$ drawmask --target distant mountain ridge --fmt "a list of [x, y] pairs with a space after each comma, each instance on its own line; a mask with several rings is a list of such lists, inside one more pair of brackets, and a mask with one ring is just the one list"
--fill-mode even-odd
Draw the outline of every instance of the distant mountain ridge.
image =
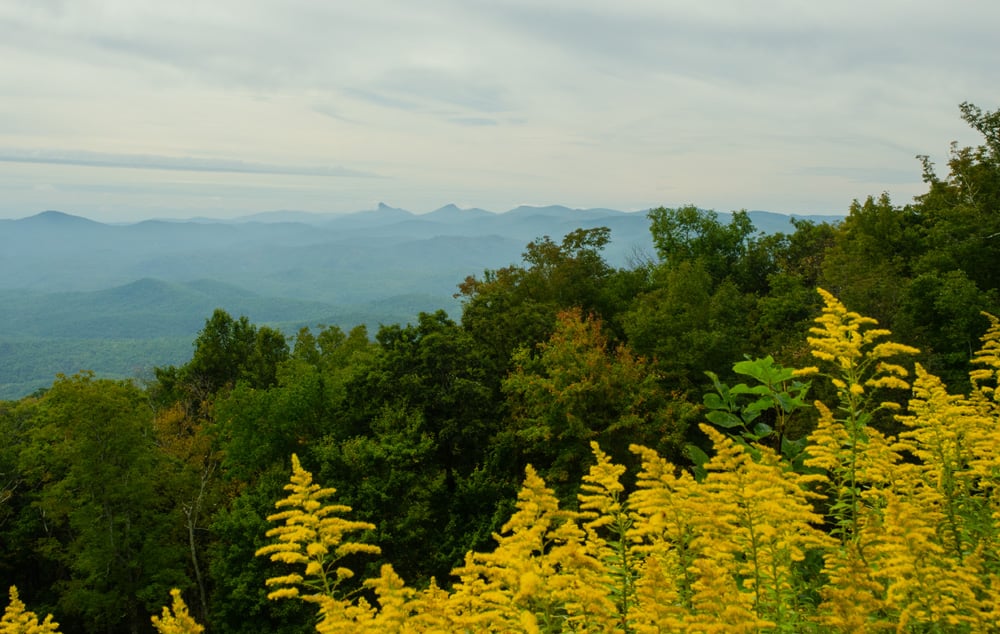
[[[450, 204], [422, 215], [381, 203], [374, 209], [339, 216], [286, 211], [258, 214], [228, 221], [179, 221], [147, 220], [130, 224], [105, 224], [52, 210], [18, 220], [0, 220], [0, 289], [20, 289], [44, 292], [101, 290], [148, 277], [182, 283], [209, 277], [266, 295], [345, 304], [363, 302], [398, 293], [425, 292], [447, 296], [464, 276], [519, 262], [525, 244], [546, 234], [556, 240], [576, 228], [610, 227], [612, 240], [604, 254], [611, 264], [622, 267], [635, 252], [652, 252], [646, 212], [627, 212], [610, 209], [573, 209], [562, 206], [522, 206], [500, 213]], [[793, 230], [791, 216], [751, 210], [750, 218], [763, 233]], [[810, 217], [823, 222], [840, 220], [837, 216]]]
[[[180, 220], [162, 220], [162, 222], [207, 224], [282, 223], [296, 223], [319, 226], [340, 223], [351, 225], [393, 223], [415, 218], [444, 222], [479, 220], [509, 215], [514, 216], [533, 215], [547, 217], [566, 217], [587, 218], [637, 214], [645, 216], [649, 209], [626, 211], [607, 208], [572, 208], [561, 205], [538, 206], [522, 205], [505, 211], [497, 212], [475, 207], [463, 208], [451, 202], [430, 212], [418, 213], [379, 202], [374, 208], [345, 213], [284, 210], [263, 212], [226, 219], [216, 219], [203, 217]], [[844, 214], [784, 214], [760, 210], [748, 211], [758, 229], [766, 234], [790, 229], [790, 218], [812, 220], [818, 222], [837, 222], [843, 219]], [[731, 212], [717, 212], [724, 216]], [[42, 212], [65, 215], [60, 212]]]
[[[103, 375], [128, 376], [137, 368], [172, 363], [189, 355], [193, 338], [216, 307], [294, 333], [300, 326], [324, 323], [348, 328], [364, 323], [374, 330], [380, 324], [412, 321], [419, 312], [443, 308], [457, 318], [461, 306], [454, 296], [458, 284], [470, 275], [518, 263], [527, 243], [546, 235], [557, 241], [574, 229], [607, 226], [612, 234], [604, 255], [613, 266], [627, 266], [632, 258], [653, 255], [647, 212], [524, 206], [500, 213], [450, 204], [421, 215], [380, 202], [374, 209], [339, 215], [281, 211], [228, 220], [146, 220], [130, 224], [106, 224], [54, 210], [15, 220], [0, 221], [0, 398], [16, 397], [51, 382], [55, 373], [92, 369]], [[749, 211], [754, 224], [764, 233], [793, 230], [790, 216]], [[835, 215], [812, 220], [840, 220]]]

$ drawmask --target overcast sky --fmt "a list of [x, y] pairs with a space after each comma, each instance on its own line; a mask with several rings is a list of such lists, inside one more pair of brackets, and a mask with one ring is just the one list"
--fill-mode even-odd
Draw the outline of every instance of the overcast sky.
[[691, 203], [723, 211], [745, 208], [790, 213], [845, 213], [852, 199], [888, 191], [899, 204], [923, 190], [916, 154], [928, 154], [943, 166], [950, 142], [979, 143], [959, 116], [958, 104], [968, 100], [990, 111], [1000, 107], [1000, 1], [940, 0], [691, 0], [362, 0], [0, 0], [0, 217], [18, 218], [52, 208], [108, 222], [156, 217], [235, 216], [278, 208], [337, 213], [372, 208], [380, 201], [422, 213], [450, 203], [501, 211], [523, 204], [642, 209]]

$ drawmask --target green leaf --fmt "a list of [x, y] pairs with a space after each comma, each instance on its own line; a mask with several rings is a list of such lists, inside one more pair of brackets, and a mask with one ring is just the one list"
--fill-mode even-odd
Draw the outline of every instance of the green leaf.
[[769, 355], [766, 357], [738, 362], [733, 366], [733, 370], [738, 373], [752, 377], [764, 385], [772, 386], [792, 378], [794, 371], [775, 363], [773, 357]]
[[752, 412], [756, 414], [770, 409], [774, 407], [774, 399], [770, 396], [766, 396], [744, 406], [744, 412]]
[[801, 453], [805, 447], [807, 439], [803, 438], [792, 440], [787, 437], [783, 437], [781, 444], [781, 452], [786, 457], [794, 457]]
[[728, 429], [744, 426], [743, 420], [729, 412], [723, 411], [712, 411], [707, 413], [706, 414], [706, 418], [714, 424], [720, 427]]
[[753, 393], [753, 389], [748, 387], [746, 384], [740, 384], [733, 386], [730, 390], [730, 394], [742, 394]]
[[709, 456], [700, 448], [692, 444], [685, 444], [684, 451], [685, 455], [698, 467], [703, 467], [709, 460]]
[[773, 395], [784, 412], [789, 413], [795, 409], [803, 406], [806, 404], [799, 398], [794, 398], [786, 392], [779, 392]]
[[717, 374], [711, 371], [705, 371], [704, 374], [708, 376], [712, 381], [715, 388], [720, 394], [724, 394], [727, 392], [727, 388], [719, 379]]
[[728, 404], [721, 399], [718, 393], [706, 393], [703, 397], [703, 402], [706, 407], [713, 410], [728, 410], [729, 408]]

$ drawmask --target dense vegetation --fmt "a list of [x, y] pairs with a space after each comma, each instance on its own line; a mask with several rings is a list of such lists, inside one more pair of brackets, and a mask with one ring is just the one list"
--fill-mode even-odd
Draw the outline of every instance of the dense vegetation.
[[[415, 323], [381, 327], [371, 338], [365, 327], [304, 329], [289, 341], [280, 331], [217, 311], [207, 320], [188, 363], [159, 369], [148, 387], [80, 374], [58, 378], [45, 392], [0, 406], [0, 580], [36, 612], [56, 614], [62, 632], [147, 632], [173, 588], [180, 588], [193, 616], [212, 632], [300, 632], [312, 629], [320, 609], [322, 631], [390, 631], [394, 628], [551, 631], [570, 629], [776, 631], [863, 631], [893, 624], [905, 631], [982, 631], [998, 617], [997, 392], [999, 327], [982, 313], [1000, 314], [1000, 115], [965, 104], [961, 114], [986, 140], [977, 148], [954, 148], [944, 178], [923, 158], [927, 192], [903, 207], [882, 196], [855, 202], [839, 226], [798, 221], [793, 234], [760, 235], [741, 211], [728, 220], [694, 207], [651, 210], [649, 219], [656, 259], [615, 269], [601, 256], [610, 232], [598, 226], [528, 243], [521, 265], [491, 270], [461, 282], [462, 319], [424, 312]], [[268, 521], [280, 499], [288, 500], [275, 521], [302, 523], [287, 531]]]

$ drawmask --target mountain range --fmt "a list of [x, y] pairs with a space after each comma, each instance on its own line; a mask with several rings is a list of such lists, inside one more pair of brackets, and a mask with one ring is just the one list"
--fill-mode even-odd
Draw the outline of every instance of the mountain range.
[[[500, 213], [448, 205], [424, 215], [380, 203], [375, 209], [341, 215], [278, 211], [233, 219], [148, 220], [129, 224], [106, 224], [53, 210], [17, 220], [0, 220], [0, 398], [16, 398], [50, 383], [55, 373], [91, 369], [101, 375], [125, 377], [146, 372], [153, 366], [184, 362], [191, 352], [191, 342], [215, 307], [293, 332], [303, 325], [328, 324], [348, 328], [363, 323], [374, 329], [381, 323], [406, 323], [420, 312], [443, 308], [456, 317], [461, 309], [453, 294], [464, 277], [519, 262], [526, 243], [546, 235], [557, 241], [576, 228], [610, 227], [612, 240], [604, 255], [614, 267], [650, 257], [653, 252], [646, 211], [523, 206]], [[791, 232], [790, 216], [754, 210], [748, 214], [762, 233]], [[808, 216], [815, 221], [839, 221], [840, 216]]]

